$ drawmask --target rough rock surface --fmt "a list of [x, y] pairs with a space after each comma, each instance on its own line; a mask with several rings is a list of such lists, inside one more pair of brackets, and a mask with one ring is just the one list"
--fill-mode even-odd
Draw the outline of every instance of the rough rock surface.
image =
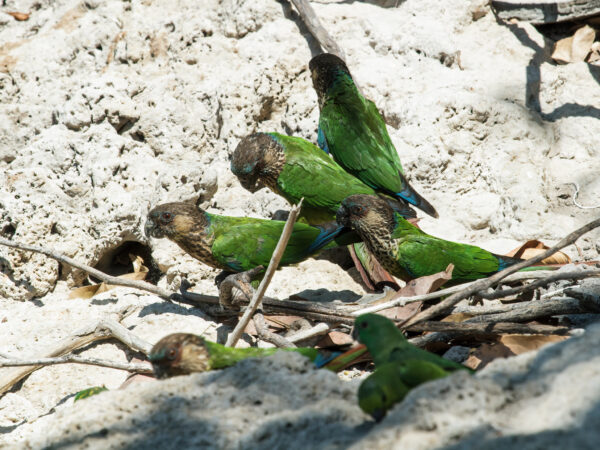
[[344, 448], [403, 448], [420, 449], [523, 448], [527, 449], [594, 448], [600, 437], [600, 388], [597, 382], [600, 372], [600, 325], [593, 325], [583, 335], [520, 356], [494, 362], [475, 376], [462, 372], [415, 389], [403, 402], [395, 407], [381, 423], [376, 424], [357, 407], [356, 399], [357, 381], [343, 383], [334, 373], [315, 369], [303, 356], [281, 352], [264, 360], [247, 360], [226, 370], [134, 385], [120, 391], [109, 392], [60, 408], [58, 412], [22, 426], [5, 443], [12, 444], [18, 442], [31, 448], [155, 448], [168, 449], [199, 446], [203, 448]]
[[[320, 49], [288, 2], [269, 0], [208, 0], [150, 1], [7, 0], [0, 9], [0, 233], [2, 237], [50, 247], [86, 263], [110, 270], [115, 254], [144, 253], [151, 247], [153, 258], [163, 274], [158, 284], [175, 290], [185, 276], [202, 292], [215, 294], [214, 271], [183, 254], [175, 245], [165, 241], [148, 242], [142, 232], [146, 213], [154, 203], [202, 197], [204, 207], [218, 213], [267, 217], [288, 205], [267, 190], [252, 195], [243, 190], [229, 171], [228, 157], [241, 137], [251, 132], [275, 130], [315, 140], [318, 109], [306, 64]], [[362, 89], [383, 111], [411, 183], [438, 208], [441, 219], [422, 218], [421, 226], [432, 234], [505, 252], [531, 237], [552, 242], [597, 216], [597, 211], [573, 207], [571, 181], [581, 185], [580, 203], [595, 204], [600, 194], [599, 105], [598, 68], [584, 63], [556, 66], [549, 57], [552, 45], [530, 25], [498, 23], [484, 0], [406, 0], [393, 9], [394, 1], [347, 2], [327, 1], [311, 3], [327, 28], [346, 53], [349, 66]], [[138, 307], [124, 324], [151, 343], [172, 331], [192, 331], [216, 339], [218, 326], [193, 308], [169, 305], [156, 297], [123, 288], [88, 300], [67, 300], [68, 291], [86, 281], [86, 275], [45, 257], [0, 247], [0, 351], [16, 356], [36, 356], [88, 322], [96, 322], [103, 314], [130, 306]], [[12, 441], [22, 435], [24, 424], [62, 406], [78, 390], [101, 384], [115, 390], [126, 377], [121, 371], [65, 364], [36, 371], [13, 392], [0, 398], [0, 427]], [[322, 298], [325, 288], [339, 298], [353, 299], [363, 290], [353, 277], [336, 264], [322, 257], [277, 272], [268, 294], [281, 297], [299, 292], [308, 299]], [[82, 354], [124, 361], [136, 356], [123, 347], [107, 343], [85, 350]], [[571, 256], [598, 259], [600, 236], [597, 231], [578, 241], [582, 255], [569, 248]], [[7, 11], [30, 12], [28, 21], [16, 22]], [[496, 402], [503, 402], [504, 394], [498, 390]], [[121, 392], [105, 394], [116, 399]]]

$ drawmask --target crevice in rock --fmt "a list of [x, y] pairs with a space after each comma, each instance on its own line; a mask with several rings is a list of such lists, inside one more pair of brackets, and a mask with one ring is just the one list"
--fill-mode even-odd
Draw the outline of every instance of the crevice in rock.
[[143, 265], [147, 267], [149, 271], [145, 281], [156, 284], [162, 274], [157, 264], [153, 258], [150, 247], [136, 241], [124, 241], [115, 248], [107, 249], [94, 267], [103, 272], [113, 276], [118, 276], [134, 272], [133, 262], [138, 255], [143, 261]]

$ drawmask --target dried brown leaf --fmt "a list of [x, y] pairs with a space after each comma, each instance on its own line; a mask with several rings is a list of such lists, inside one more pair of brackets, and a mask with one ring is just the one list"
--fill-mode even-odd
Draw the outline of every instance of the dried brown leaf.
[[449, 264], [445, 271], [422, 277], [411, 280], [399, 291], [397, 293], [395, 297], [409, 297], [431, 293], [439, 288], [452, 278], [452, 272], [454, 268], [454, 264]]
[[573, 36], [559, 40], [555, 44], [552, 57], [556, 62], [565, 64], [575, 62], [580, 62], [585, 60], [590, 51], [595, 38], [595, 30], [587, 24], [585, 26], [577, 30]]
[[30, 15], [29, 13], [15, 12], [7, 12], [7, 14], [11, 15], [15, 20], [20, 21], [26, 21], [29, 19]]
[[336, 331], [331, 331], [326, 335], [318, 342], [317, 347], [322, 348], [326, 348], [334, 346], [340, 346], [352, 344], [354, 341], [352, 337], [348, 334], [342, 332]]
[[382, 310], [377, 313], [384, 316], [394, 320], [405, 320], [417, 313], [421, 310], [423, 303], [421, 302], [413, 302], [403, 306], [398, 306]]
[[464, 363], [465, 366], [475, 370], [483, 368], [492, 361], [497, 358], [506, 358], [515, 354], [507, 347], [501, 343], [496, 342], [490, 344], [484, 343], [474, 351], [471, 354]]
[[463, 313], [455, 313], [446, 317], [441, 320], [443, 322], [447, 322], [458, 323], [463, 322], [475, 316], [473, 314]]
[[537, 349], [549, 343], [562, 341], [568, 338], [568, 336], [550, 335], [526, 335], [510, 334], [508, 335], [502, 335], [499, 340], [502, 344], [508, 348], [516, 355]]
[[68, 299], [88, 299], [93, 297], [97, 292], [100, 285], [97, 284], [93, 285], [85, 286], [77, 288], [70, 291]]
[[[530, 240], [507, 253], [506, 256], [525, 259], [530, 258], [542, 253], [550, 247], [538, 240]], [[567, 264], [571, 262], [570, 257], [564, 253], [560, 251], [542, 260], [539, 264], [546, 265]]]
[[395, 279], [385, 270], [370, 251], [365, 246], [365, 266], [356, 253], [353, 245], [348, 247], [352, 259], [358, 272], [366, 287], [370, 290], [376, 290], [381, 283], [387, 284], [395, 289], [399, 289]]
[[[88, 299], [114, 288], [118, 286], [107, 284], [103, 282], [102, 283], [93, 285], [85, 286], [73, 289], [70, 293], [68, 299]], [[124, 274], [117, 277], [119, 278], [131, 280], [144, 280], [148, 274], [147, 270], [146, 272], [139, 272]]]

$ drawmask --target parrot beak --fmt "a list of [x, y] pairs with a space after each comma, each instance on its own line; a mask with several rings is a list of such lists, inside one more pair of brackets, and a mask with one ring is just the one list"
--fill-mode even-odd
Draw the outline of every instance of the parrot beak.
[[337, 209], [336, 216], [336, 222], [341, 225], [346, 227], [350, 227], [350, 224], [348, 218], [348, 212], [346, 208], [345, 208], [342, 204], [338, 210]]
[[150, 215], [149, 215], [146, 222], [144, 229], [145, 234], [149, 239], [150, 237], [157, 238], [161, 238], [165, 236], [163, 232]]

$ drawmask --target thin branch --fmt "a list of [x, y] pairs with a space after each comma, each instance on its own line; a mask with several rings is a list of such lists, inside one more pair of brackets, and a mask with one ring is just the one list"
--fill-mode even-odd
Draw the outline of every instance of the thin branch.
[[569, 183], [565, 183], [565, 184], [574, 186], [575, 190], [574, 194], [572, 199], [575, 206], [581, 209], [595, 209], [600, 208], [600, 204], [595, 206], [586, 206], [582, 205], [577, 202], [577, 198], [580, 190], [579, 184], [575, 182], [571, 182]]
[[294, 343], [298, 342], [317, 336], [323, 335], [328, 333], [333, 327], [325, 323], [321, 322], [312, 327], [308, 329], [299, 331], [290, 336], [286, 337], [289, 341]]
[[556, 298], [526, 302], [522, 304], [514, 305], [509, 311], [496, 313], [479, 315], [461, 323], [463, 324], [485, 322], [489, 323], [508, 322], [526, 322], [542, 318], [559, 315], [593, 313], [600, 313], [600, 298], [592, 296], [586, 301], [582, 301], [578, 299], [568, 297]]
[[493, 322], [471, 323], [468, 321], [458, 323], [450, 322], [424, 321], [412, 326], [407, 330], [417, 332], [435, 332], [452, 333], [456, 335], [473, 335], [482, 334], [486, 335], [493, 334], [506, 334], [510, 333], [519, 334], [542, 334], [546, 335], [555, 334], [566, 334], [570, 331], [568, 327], [561, 327], [546, 325], [497, 322]]
[[597, 219], [571, 233], [551, 248], [531, 258], [513, 265], [495, 274], [490, 277], [475, 281], [470, 286], [463, 290], [450, 296], [440, 303], [426, 310], [421, 312], [410, 318], [401, 324], [402, 328], [407, 328], [416, 323], [428, 320], [444, 313], [460, 301], [478, 292], [488, 288], [510, 275], [524, 268], [532, 265], [550, 256], [565, 247], [572, 244], [582, 235], [600, 226], [600, 219]]
[[22, 360], [6, 359], [0, 360], [0, 367], [36, 366], [44, 366], [69, 363], [75, 363], [88, 365], [92, 365], [123, 370], [131, 372], [142, 373], [148, 374], [153, 372], [152, 367], [146, 364], [125, 363], [95, 358], [86, 358], [70, 354], [61, 357], [33, 359], [29, 360]]
[[[355, 317], [363, 314], [376, 312], [393, 307], [400, 306], [404, 306], [410, 303], [435, 299], [459, 292], [474, 284], [475, 282], [466, 283], [440, 290], [427, 294], [418, 295], [410, 297], [398, 297], [387, 302], [378, 304], [357, 310], [350, 314]], [[521, 281], [527, 279], [537, 279], [542, 278], [549, 274], [555, 274], [555, 271], [546, 270], [516, 273], [506, 277], [505, 282], [510, 282]], [[481, 291], [477, 293], [481, 296]]]
[[261, 310], [260, 309], [255, 312], [253, 318], [254, 324], [259, 338], [265, 341], [273, 344], [280, 348], [295, 348], [296, 346], [291, 342], [284, 337], [270, 331]]
[[[115, 337], [125, 344], [136, 350], [141, 351], [147, 354], [153, 345], [134, 335], [128, 330], [118, 323], [133, 312], [135, 310], [128, 307], [116, 313], [116, 318], [106, 318], [92, 324], [86, 326], [42, 352], [45, 358], [59, 357], [70, 353], [74, 350], [84, 347], [94, 342], [109, 339]], [[37, 365], [4, 371], [0, 377], [0, 395], [6, 392], [22, 379], [43, 366]]]
[[60, 262], [81, 270], [111, 285], [129, 287], [135, 288], [150, 292], [168, 300], [173, 293], [141, 280], [130, 280], [108, 275], [92, 267], [77, 261], [60, 253], [41, 247], [11, 241], [0, 237], [0, 245], [2, 245], [20, 250], [29, 251], [43, 254]]
[[563, 280], [578, 280], [586, 278], [600, 276], [600, 269], [590, 269], [592, 270], [562, 272], [553, 274], [529, 284], [512, 288], [498, 290], [491, 293], [482, 292], [478, 292], [479, 296], [486, 299], [495, 299], [502, 298], [517, 294], [528, 292], [556, 281]]
[[249, 321], [260, 305], [261, 301], [282, 257], [293, 230], [293, 228], [299, 214], [303, 199], [297, 205], [292, 207], [288, 218], [282, 231], [280, 238], [271, 258], [264, 276], [258, 288], [254, 294], [242, 317], [233, 331], [229, 336], [226, 345], [233, 348], [241, 336]]
[[344, 52], [337, 44], [322, 25], [314, 10], [308, 0], [291, 0], [291, 2], [295, 7], [297, 9], [300, 16], [310, 32], [319, 43], [323, 50], [329, 53], [333, 53], [345, 61], [346, 59]]

